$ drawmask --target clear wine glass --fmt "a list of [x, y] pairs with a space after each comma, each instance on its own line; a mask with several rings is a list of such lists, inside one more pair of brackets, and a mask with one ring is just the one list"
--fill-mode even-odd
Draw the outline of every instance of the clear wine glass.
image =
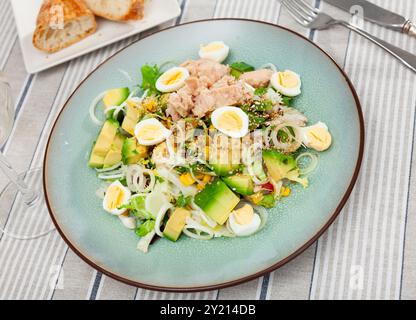
[[[19, 240], [27, 240], [36, 239], [46, 235], [55, 230], [48, 215], [43, 193], [42, 180], [42, 169], [32, 169], [22, 174], [18, 174], [0, 149], [0, 169], [7, 178], [9, 182], [0, 193], [0, 237], [5, 236]], [[0, 70], [0, 148], [4, 146], [13, 128], [15, 112], [12, 101], [10, 87], [5, 77]]]

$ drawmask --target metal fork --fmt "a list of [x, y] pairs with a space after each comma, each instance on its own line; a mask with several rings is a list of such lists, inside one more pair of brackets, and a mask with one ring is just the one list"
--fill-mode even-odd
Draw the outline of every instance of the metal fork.
[[414, 72], [416, 72], [416, 55], [395, 46], [383, 40], [378, 38], [359, 28], [343, 20], [338, 20], [322, 12], [318, 9], [313, 7], [302, 0], [281, 0], [282, 4], [288, 9], [289, 13], [298, 23], [307, 28], [321, 30], [329, 28], [336, 25], [341, 25], [350, 29], [356, 32], [382, 48], [400, 61]]

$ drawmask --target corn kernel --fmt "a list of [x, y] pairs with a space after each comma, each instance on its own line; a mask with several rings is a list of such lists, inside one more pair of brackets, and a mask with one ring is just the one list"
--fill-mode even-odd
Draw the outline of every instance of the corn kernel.
[[205, 184], [210, 182], [211, 180], [211, 176], [209, 175], [204, 175], [202, 182]]
[[191, 174], [189, 173], [185, 173], [181, 175], [180, 178], [181, 183], [185, 186], [190, 186], [196, 182], [193, 178]]
[[260, 203], [263, 198], [263, 194], [261, 192], [257, 192], [259, 193], [256, 193], [252, 195], [247, 197], [252, 203], [256, 204], [256, 205]]
[[203, 190], [205, 188], [205, 184], [204, 183], [200, 183], [197, 185], [197, 189], [199, 190]]
[[282, 195], [280, 196], [287, 197], [290, 195], [291, 191], [292, 190], [288, 187], [283, 187], [282, 185], [280, 193]]
[[198, 180], [202, 180], [204, 177], [204, 175], [203, 174], [199, 174], [195, 176]]

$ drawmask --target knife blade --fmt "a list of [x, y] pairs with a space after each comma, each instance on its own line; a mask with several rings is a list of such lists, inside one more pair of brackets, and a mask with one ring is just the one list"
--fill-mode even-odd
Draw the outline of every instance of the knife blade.
[[385, 9], [366, 0], [323, 0], [328, 3], [345, 11], [350, 13], [354, 13], [362, 7], [362, 13], [364, 19], [382, 26], [397, 31], [405, 33], [416, 36], [416, 28], [414, 24], [408, 19], [398, 14]]

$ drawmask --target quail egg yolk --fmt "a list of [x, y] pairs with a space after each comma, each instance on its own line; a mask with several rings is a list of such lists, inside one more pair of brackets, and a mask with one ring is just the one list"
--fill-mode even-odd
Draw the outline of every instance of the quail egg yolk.
[[298, 79], [292, 73], [288, 72], [279, 72], [278, 75], [278, 77], [280, 85], [286, 88], [294, 88], [298, 86]]
[[124, 190], [119, 186], [115, 185], [108, 187], [107, 194], [107, 206], [109, 210], [115, 210], [119, 208], [123, 203], [124, 194]]
[[244, 206], [239, 209], [238, 209], [233, 212], [235, 220], [238, 224], [242, 225], [246, 225], [251, 223], [253, 219], [254, 215], [254, 212], [253, 207], [248, 204], [245, 204]]
[[201, 49], [204, 52], [215, 52], [220, 50], [223, 49], [224, 46], [222, 44], [218, 43], [211, 43], [205, 46], [202, 46]]
[[332, 140], [332, 138], [330, 134], [325, 128], [320, 127], [316, 127], [309, 130], [308, 130], [307, 134], [309, 137], [309, 146], [314, 149], [318, 151], [323, 151], [327, 149], [328, 149], [331, 144]]
[[151, 141], [155, 139], [155, 137], [158, 137], [163, 136], [163, 128], [161, 128], [161, 126], [150, 124], [147, 125], [142, 127], [138, 133], [137, 136], [142, 140]]
[[242, 129], [243, 127], [243, 122], [241, 118], [237, 113], [230, 111], [226, 111], [221, 114], [218, 120], [218, 126], [222, 129], [226, 131], [238, 131]]
[[166, 78], [164, 78], [162, 82], [166, 85], [170, 85], [174, 84], [180, 80], [182, 78], [183, 74], [180, 70], [166, 74]]

